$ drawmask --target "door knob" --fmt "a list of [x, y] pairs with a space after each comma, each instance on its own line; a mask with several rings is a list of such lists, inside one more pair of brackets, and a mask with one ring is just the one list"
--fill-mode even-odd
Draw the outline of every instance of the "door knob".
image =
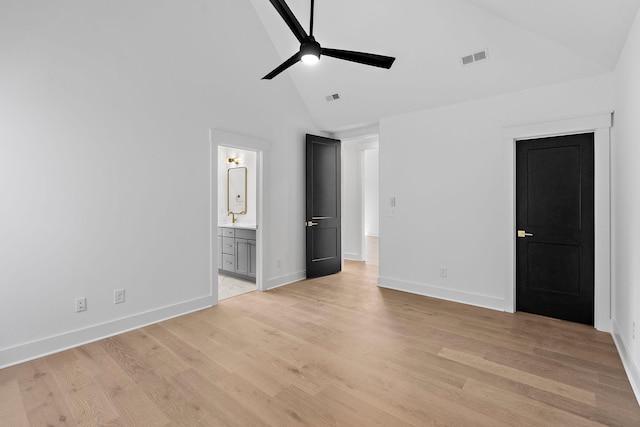
[[305, 223], [307, 227], [310, 227], [318, 225], [319, 224], [311, 221], [308, 221]]
[[529, 233], [524, 230], [517, 230], [517, 237], [520, 238], [531, 237], [535, 234], [532, 233]]

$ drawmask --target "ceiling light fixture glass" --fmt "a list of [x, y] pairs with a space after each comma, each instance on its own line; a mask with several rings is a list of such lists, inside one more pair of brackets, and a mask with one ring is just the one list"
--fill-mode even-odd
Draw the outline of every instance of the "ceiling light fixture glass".
[[316, 55], [312, 54], [306, 54], [301, 57], [302, 62], [303, 62], [308, 65], [315, 65], [318, 61], [319, 63], [319, 59]]

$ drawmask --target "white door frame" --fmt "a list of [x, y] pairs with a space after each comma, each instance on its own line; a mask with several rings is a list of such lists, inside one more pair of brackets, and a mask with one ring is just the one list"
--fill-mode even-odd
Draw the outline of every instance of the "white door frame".
[[265, 193], [265, 177], [269, 176], [267, 170], [269, 164], [270, 142], [254, 137], [218, 129], [210, 129], [210, 135], [211, 157], [210, 162], [211, 202], [210, 211], [211, 215], [210, 236], [211, 271], [211, 291], [216, 305], [219, 301], [218, 296], [217, 267], [218, 251], [217, 244], [218, 210], [217, 206], [218, 200], [218, 146], [224, 146], [253, 151], [257, 154], [256, 162], [257, 166], [256, 177], [256, 204], [257, 208], [256, 223], [256, 250], [257, 254], [256, 265], [256, 285], [258, 291], [266, 291], [265, 285], [263, 257], [265, 244], [263, 231], [268, 220], [264, 207]]
[[546, 122], [507, 127], [502, 129], [503, 142], [510, 147], [512, 161], [510, 166], [512, 178], [510, 196], [513, 211], [509, 234], [510, 238], [508, 244], [512, 252], [511, 275], [513, 281], [505, 288], [505, 311], [513, 313], [516, 307], [516, 239], [515, 235], [516, 225], [516, 169], [516, 144], [518, 140], [524, 140], [563, 135], [585, 133], [594, 133], [594, 172], [595, 196], [594, 200], [595, 238], [594, 282], [595, 287], [594, 300], [594, 325], [596, 329], [608, 332], [612, 331], [611, 310], [611, 258], [610, 185], [610, 129], [612, 125], [612, 112], [600, 114], [562, 119]]

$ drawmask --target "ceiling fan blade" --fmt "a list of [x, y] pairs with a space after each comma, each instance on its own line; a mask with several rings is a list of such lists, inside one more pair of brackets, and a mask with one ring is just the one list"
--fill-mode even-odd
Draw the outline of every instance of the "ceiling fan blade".
[[297, 19], [284, 0], [270, 0], [273, 6], [274, 6], [285, 22], [289, 27], [300, 43], [302, 43], [308, 38], [307, 34]]
[[269, 80], [273, 78], [300, 60], [300, 53], [298, 52], [292, 56], [275, 69], [261, 79], [265, 79]]
[[368, 53], [326, 48], [321, 48], [321, 54], [327, 56], [345, 60], [378, 67], [389, 69], [395, 60], [394, 56], [392, 57]]

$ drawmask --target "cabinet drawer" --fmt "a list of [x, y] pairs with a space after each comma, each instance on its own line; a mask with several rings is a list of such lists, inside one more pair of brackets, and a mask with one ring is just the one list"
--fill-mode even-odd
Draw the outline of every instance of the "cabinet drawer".
[[251, 240], [255, 240], [256, 238], [256, 230], [240, 229], [236, 229], [235, 232], [235, 237], [238, 238], [246, 239]]
[[222, 269], [227, 271], [234, 272], [235, 272], [235, 270], [234, 255], [230, 254], [223, 254], [223, 256]]
[[221, 228], [221, 235], [224, 237], [234, 237], [235, 235], [235, 230], [232, 228]]
[[235, 246], [235, 239], [232, 237], [222, 237], [222, 253], [224, 254], [228, 254], [233, 255], [235, 252], [234, 248]]

